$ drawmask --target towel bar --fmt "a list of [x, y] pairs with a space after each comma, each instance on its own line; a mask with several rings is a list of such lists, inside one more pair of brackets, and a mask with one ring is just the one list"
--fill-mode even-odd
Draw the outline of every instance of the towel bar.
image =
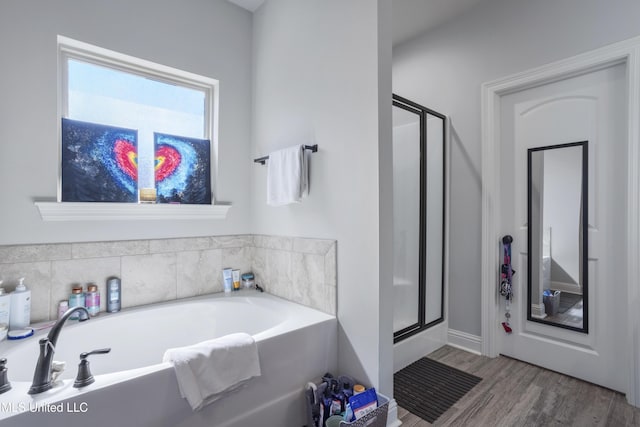
[[[309, 150], [313, 153], [317, 152], [318, 148], [318, 147], [317, 143], [313, 145], [304, 145], [304, 150]], [[254, 162], [257, 163], [264, 165], [269, 157], [270, 156], [265, 156], [258, 158], [254, 159]]]

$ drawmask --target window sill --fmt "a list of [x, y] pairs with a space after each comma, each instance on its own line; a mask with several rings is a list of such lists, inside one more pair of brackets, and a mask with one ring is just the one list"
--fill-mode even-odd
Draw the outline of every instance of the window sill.
[[189, 220], [200, 219], [204, 220], [219, 219], [225, 219], [231, 205], [188, 205], [154, 204], [112, 203], [87, 203], [65, 202], [35, 202], [43, 221], [94, 221], [117, 220]]

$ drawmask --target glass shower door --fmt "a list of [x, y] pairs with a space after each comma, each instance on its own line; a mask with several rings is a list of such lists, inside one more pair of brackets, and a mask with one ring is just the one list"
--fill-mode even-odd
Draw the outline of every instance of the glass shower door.
[[394, 94], [393, 103], [393, 193], [394, 273], [393, 277], [394, 295], [394, 343], [399, 341], [444, 320], [444, 239], [445, 157], [445, 116]]
[[393, 280], [394, 290], [394, 331], [401, 331], [417, 327], [420, 321], [418, 301], [420, 297], [419, 286], [420, 278], [420, 161], [422, 120], [420, 111], [404, 105], [400, 106], [393, 106], [393, 160], [394, 270]]

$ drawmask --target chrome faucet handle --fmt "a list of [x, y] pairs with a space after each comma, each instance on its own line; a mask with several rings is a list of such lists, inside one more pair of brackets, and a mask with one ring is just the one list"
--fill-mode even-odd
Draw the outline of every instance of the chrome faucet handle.
[[11, 389], [11, 385], [8, 379], [6, 366], [7, 360], [6, 358], [2, 358], [1, 360], [0, 358], [0, 394], [1, 394]]
[[78, 372], [73, 387], [78, 388], [84, 387], [92, 384], [95, 380], [90, 370], [88, 356], [96, 354], [105, 354], [110, 352], [112, 348], [102, 348], [104, 349], [99, 349], [88, 352], [84, 352], [80, 354], [80, 362], [78, 366]]

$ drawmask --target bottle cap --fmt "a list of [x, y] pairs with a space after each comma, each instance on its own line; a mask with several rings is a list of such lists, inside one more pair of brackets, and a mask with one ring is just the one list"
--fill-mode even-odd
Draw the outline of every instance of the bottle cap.
[[24, 282], [25, 278], [24, 277], [19, 279], [19, 283], [15, 290], [15, 291], [20, 292], [25, 291], [26, 289], [26, 287], [23, 282]]
[[74, 286], [72, 289], [72, 294], [79, 294], [83, 292], [83, 288], [80, 286]]
[[97, 288], [98, 289], [96, 284], [89, 284], [88, 287], [88, 292], [97, 292]]
[[355, 386], [354, 384], [353, 390], [354, 394], [358, 394], [363, 392], [365, 391], [365, 387], [363, 385], [357, 384]]
[[[7, 294], [6, 293], [5, 289], [2, 287], [0, 287], [0, 296], [3, 295]], [[2, 282], [3, 281], [0, 281], [0, 285]]]

